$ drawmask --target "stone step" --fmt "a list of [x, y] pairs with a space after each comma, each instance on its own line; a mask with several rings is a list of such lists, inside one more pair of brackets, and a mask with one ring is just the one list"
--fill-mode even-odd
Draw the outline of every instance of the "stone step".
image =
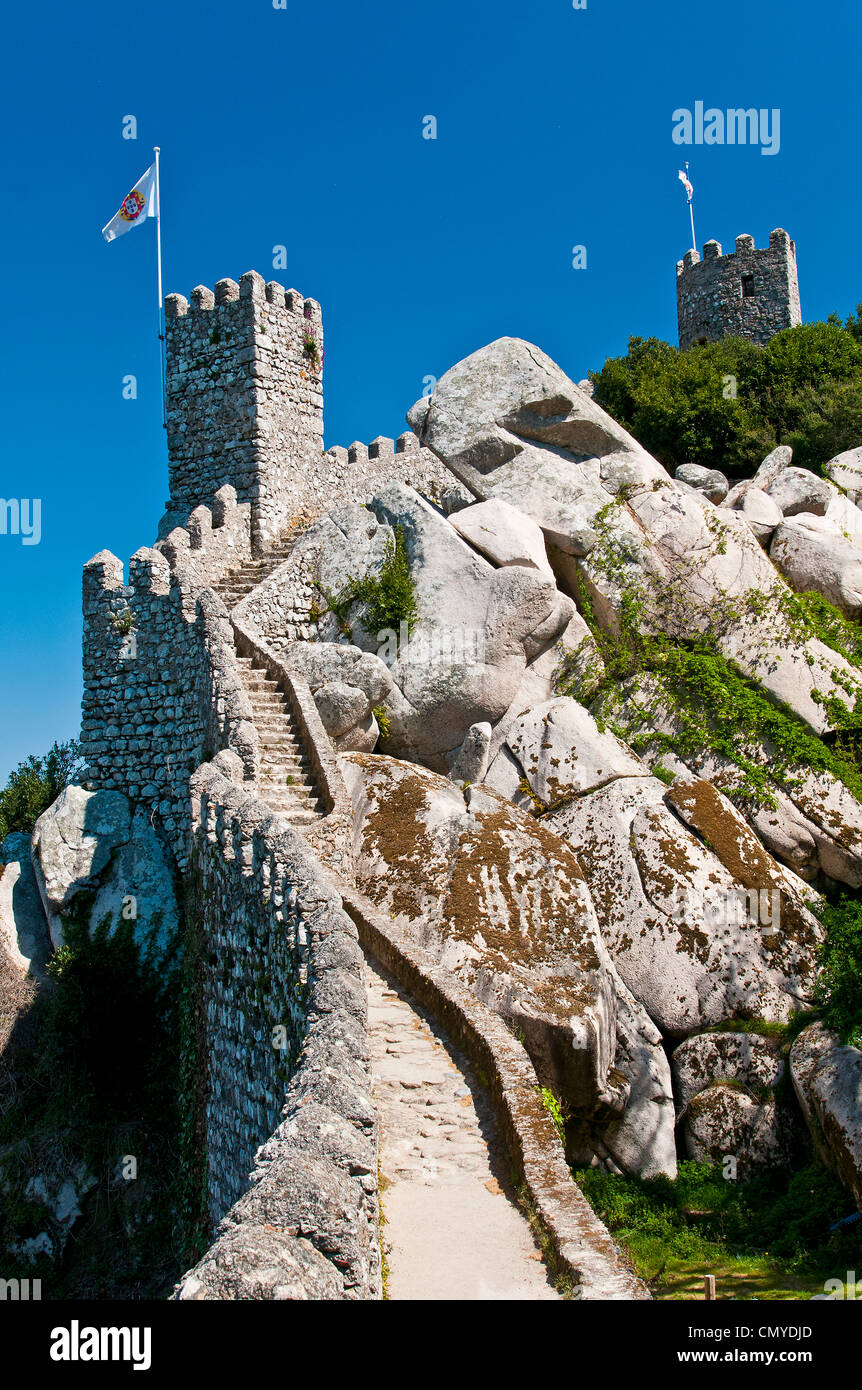
[[260, 785], [260, 794], [266, 799], [270, 796], [274, 795], [286, 801], [296, 800], [304, 805], [311, 804], [317, 805], [318, 798], [315, 790], [306, 784], [297, 782], [290, 783], [279, 781], [267, 781], [261, 778]]
[[290, 824], [301, 825], [313, 824], [318, 818], [317, 813], [302, 810], [294, 811], [287, 810], [283, 808], [273, 806], [271, 808], [275, 814]]
[[311, 786], [312, 780], [309, 767], [302, 765], [299, 761], [293, 762], [289, 759], [282, 759], [272, 762], [264, 761], [261, 765], [261, 777], [267, 781], [282, 781], [286, 783], [288, 778], [292, 778], [292, 784], [303, 782]]
[[257, 680], [249, 676], [245, 681], [249, 693], [262, 696], [276, 696], [281, 697], [283, 693], [280, 686], [276, 682], [265, 679], [261, 680]]
[[317, 798], [306, 791], [304, 795], [299, 793], [293, 787], [269, 786], [261, 784], [258, 790], [258, 797], [267, 804], [272, 806], [276, 809], [288, 809], [310, 811], [316, 811], [318, 807]]
[[320, 814], [316, 799], [306, 798], [285, 797], [278, 789], [271, 789], [261, 788], [259, 796], [262, 801], [276, 811], [300, 814], [305, 813], [314, 818]]

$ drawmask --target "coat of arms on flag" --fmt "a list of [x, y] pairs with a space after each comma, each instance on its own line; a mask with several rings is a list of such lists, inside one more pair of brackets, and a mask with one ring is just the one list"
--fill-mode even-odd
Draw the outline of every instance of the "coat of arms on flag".
[[156, 168], [155, 164], [147, 169], [123, 201], [117, 213], [103, 229], [102, 233], [106, 241], [111, 241], [153, 215], [158, 215], [156, 204]]

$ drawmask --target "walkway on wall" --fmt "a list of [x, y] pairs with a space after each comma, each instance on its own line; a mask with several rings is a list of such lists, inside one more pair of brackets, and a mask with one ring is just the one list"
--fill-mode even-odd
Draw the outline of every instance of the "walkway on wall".
[[507, 1155], [488, 1099], [468, 1060], [453, 1047], [439, 1027], [373, 959], [368, 959], [369, 1023], [375, 1097], [380, 1120], [381, 1204], [385, 1222], [381, 1231], [388, 1268], [388, 1298], [395, 1300], [558, 1300], [528, 1224], [508, 1190]]

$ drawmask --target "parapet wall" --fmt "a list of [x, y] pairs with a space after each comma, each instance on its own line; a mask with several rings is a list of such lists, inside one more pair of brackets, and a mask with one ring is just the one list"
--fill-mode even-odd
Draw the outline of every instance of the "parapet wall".
[[203, 688], [205, 658], [194, 618], [194, 604], [163, 556], [142, 547], [129, 562], [129, 585], [123, 584], [123, 565], [112, 553], [103, 550], [85, 566], [83, 581], [84, 636], [83, 647], [82, 753], [87, 763], [87, 786], [118, 790], [155, 810], [182, 865], [187, 835], [187, 791], [190, 772], [203, 760], [207, 736]]
[[378, 1298], [381, 1292], [377, 1186], [377, 1120], [370, 1073], [364, 964], [355, 926], [342, 908], [341, 899], [301, 838], [236, 782], [243, 775], [239, 760], [228, 752], [192, 778], [193, 845], [190, 877], [203, 966], [201, 1010], [207, 1035], [198, 1042], [208, 1065], [205, 1130], [210, 1218], [220, 1226], [213, 1246], [181, 1283], [175, 1296], [184, 1299], [235, 1298]]
[[405, 483], [436, 502], [446, 494], [460, 490], [460, 485], [454, 476], [432, 451], [421, 446], [416, 435], [409, 431], [394, 440], [380, 435], [367, 445], [356, 441], [348, 447], [334, 446], [325, 454], [318, 485], [320, 498], [326, 502], [322, 510], [346, 501], [368, 502], [381, 487], [396, 481]]
[[260, 748], [250, 700], [239, 677], [233, 633], [226, 608], [216, 594], [201, 584], [198, 571], [180, 555], [171, 570], [166, 556], [142, 547], [129, 562], [129, 585], [123, 583], [123, 564], [108, 551], [101, 552], [85, 566], [83, 581], [83, 684], [81, 746], [87, 766], [86, 783], [89, 787], [120, 790], [158, 815], [181, 869], [187, 862], [189, 834], [188, 789], [190, 775], [204, 759], [223, 749], [233, 749], [241, 759], [247, 781], [255, 781], [260, 771]]
[[723, 255], [720, 243], [711, 240], [703, 247], [703, 258], [692, 249], [677, 264], [677, 300], [680, 349], [685, 349], [704, 341], [715, 341], [730, 336], [741, 336], [763, 346], [775, 333], [802, 322], [795, 245], [783, 228], [771, 232], [768, 248], [757, 249], [751, 235], [738, 236], [734, 253]]
[[214, 584], [230, 570], [252, 558], [252, 531], [251, 504], [238, 502], [235, 489], [228, 483], [218, 489], [209, 504], [200, 503], [187, 512], [168, 512], [162, 519], [155, 548], [167, 557], [173, 568], [179, 563], [194, 565], [201, 583]]
[[174, 293], [165, 299], [170, 512], [208, 502], [225, 483], [234, 486], [238, 500], [251, 503], [254, 544], [259, 551], [280, 532], [307, 473], [322, 454], [322, 395], [323, 331], [319, 304], [249, 270], [239, 281], [219, 280], [214, 291], [200, 285], [191, 293], [191, 302]]

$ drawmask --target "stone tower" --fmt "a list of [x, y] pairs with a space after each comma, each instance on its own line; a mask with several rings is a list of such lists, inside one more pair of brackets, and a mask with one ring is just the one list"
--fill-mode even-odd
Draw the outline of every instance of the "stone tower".
[[801, 318], [795, 244], [782, 228], [771, 232], [768, 248], [758, 250], [751, 235], [737, 236], [735, 252], [723, 256], [721, 244], [713, 240], [705, 243], [702, 260], [697, 251], [691, 250], [677, 264], [677, 295], [679, 346], [683, 350], [695, 344], [739, 335], [763, 346], [779, 330], [800, 324]]
[[167, 515], [186, 518], [191, 507], [211, 503], [215, 493], [226, 483], [234, 486], [238, 501], [251, 503], [253, 547], [259, 554], [282, 527], [287, 499], [297, 495], [299, 478], [322, 456], [323, 412], [322, 378], [323, 340], [320, 304], [250, 271], [238, 283], [227, 278], [218, 282], [214, 291], [200, 285], [192, 291], [191, 303], [176, 293], [165, 299], [167, 426], [170, 491]]

